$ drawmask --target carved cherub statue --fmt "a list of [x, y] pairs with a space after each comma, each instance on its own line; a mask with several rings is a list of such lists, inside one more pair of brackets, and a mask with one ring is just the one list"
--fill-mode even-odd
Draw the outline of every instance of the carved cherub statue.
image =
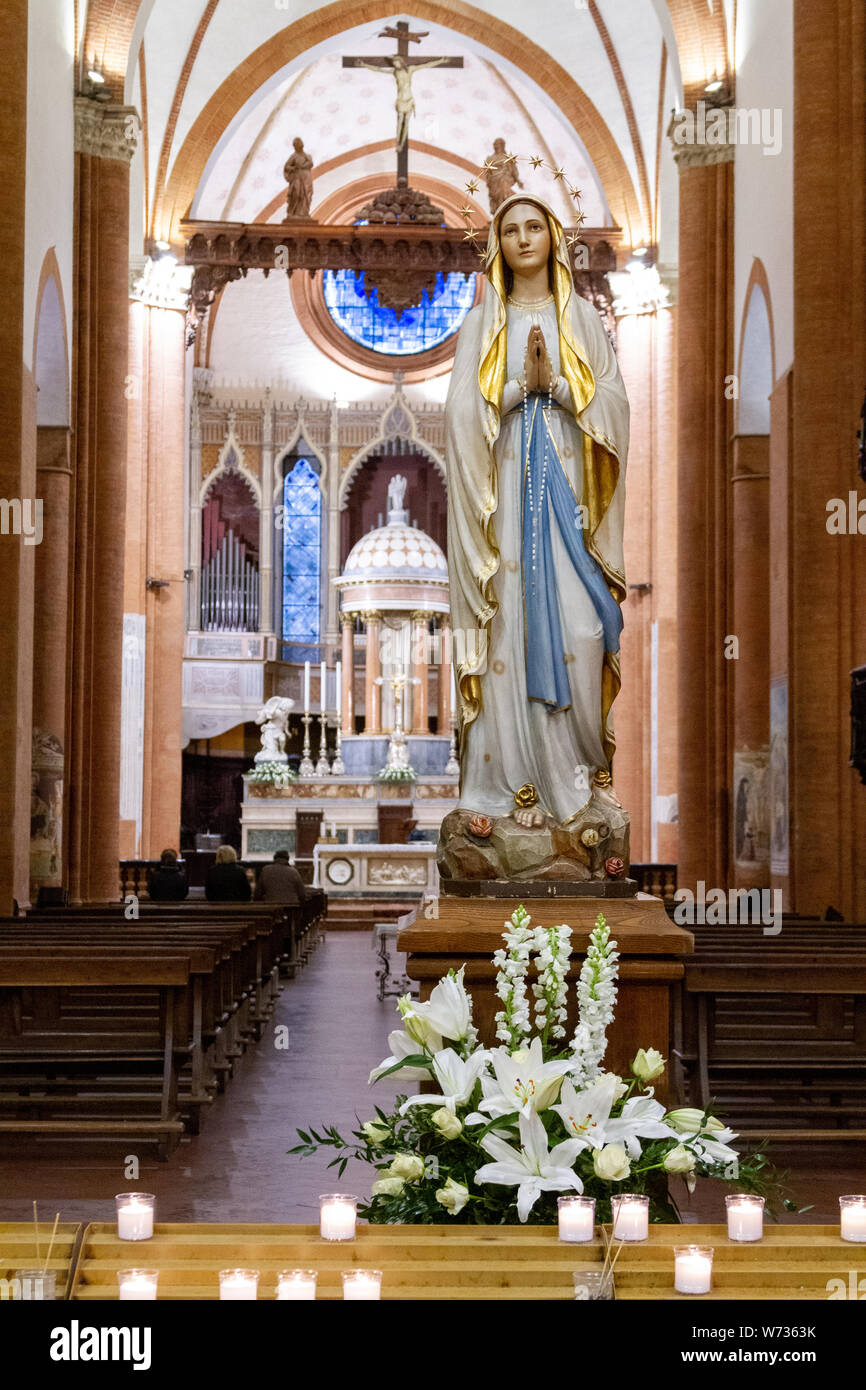
[[402, 511], [404, 507], [404, 502], [407, 486], [407, 480], [405, 476], [396, 473], [390, 480], [388, 487], [388, 511]]
[[262, 747], [255, 757], [255, 762], [287, 762], [287, 756], [285, 751], [288, 717], [294, 706], [294, 701], [287, 698], [275, 696], [270, 698], [258, 712], [255, 722], [261, 726]]

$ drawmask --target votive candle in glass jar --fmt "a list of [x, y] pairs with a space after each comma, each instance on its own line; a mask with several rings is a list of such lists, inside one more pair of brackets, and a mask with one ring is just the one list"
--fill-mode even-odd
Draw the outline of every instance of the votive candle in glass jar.
[[381, 1285], [382, 1275], [381, 1271], [373, 1270], [354, 1269], [342, 1272], [343, 1290], [343, 1297], [345, 1301], [377, 1301], [381, 1299]]
[[278, 1276], [276, 1298], [280, 1301], [312, 1301], [316, 1300], [317, 1274], [315, 1270], [296, 1269], [281, 1271]]
[[709, 1293], [712, 1285], [712, 1265], [714, 1252], [712, 1248], [693, 1246], [674, 1247], [675, 1267], [675, 1290], [681, 1294], [699, 1295]]
[[259, 1270], [238, 1268], [219, 1271], [220, 1293], [220, 1301], [252, 1301], [257, 1299], [257, 1294], [259, 1274]]
[[568, 1243], [585, 1243], [593, 1240], [595, 1224], [595, 1199], [581, 1196], [566, 1195], [558, 1197], [558, 1232], [560, 1241]]
[[347, 1241], [355, 1238], [357, 1197], [350, 1194], [322, 1194], [320, 1198], [320, 1234], [323, 1239], [331, 1241]]
[[750, 1194], [731, 1194], [726, 1197], [727, 1232], [729, 1239], [739, 1242], [751, 1242], [760, 1240], [763, 1235], [763, 1219], [765, 1198]]
[[149, 1239], [153, 1236], [155, 1198], [153, 1194], [128, 1192], [116, 1195], [117, 1233], [120, 1239], [133, 1241]]
[[155, 1301], [157, 1297], [158, 1271], [141, 1269], [118, 1270], [118, 1301]]
[[861, 1243], [866, 1242], [866, 1195], [848, 1195], [839, 1197], [840, 1215], [840, 1230], [841, 1238], [850, 1242]]
[[15, 1271], [12, 1283], [12, 1298], [24, 1301], [56, 1301], [56, 1271], [37, 1268], [26, 1268]]
[[630, 1243], [645, 1241], [648, 1237], [649, 1215], [649, 1197], [638, 1194], [621, 1194], [612, 1198], [613, 1232], [613, 1239], [621, 1242]]

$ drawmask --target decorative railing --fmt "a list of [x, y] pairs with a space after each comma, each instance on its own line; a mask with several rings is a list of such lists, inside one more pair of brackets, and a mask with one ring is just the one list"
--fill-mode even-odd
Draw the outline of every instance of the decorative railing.
[[643, 863], [631, 862], [628, 875], [638, 882], [638, 891], [647, 893], [662, 899], [666, 907], [675, 907], [674, 895], [677, 887], [677, 864]]

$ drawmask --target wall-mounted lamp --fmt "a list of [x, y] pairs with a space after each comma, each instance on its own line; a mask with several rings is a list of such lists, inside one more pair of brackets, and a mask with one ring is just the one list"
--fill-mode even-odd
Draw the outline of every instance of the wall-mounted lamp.
[[158, 590], [169, 586], [170, 581], [161, 579], [147, 578], [145, 582], [145, 586], [147, 591]]

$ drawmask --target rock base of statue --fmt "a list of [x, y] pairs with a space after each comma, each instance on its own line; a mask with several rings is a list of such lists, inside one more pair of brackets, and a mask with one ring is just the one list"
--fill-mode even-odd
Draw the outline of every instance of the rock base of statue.
[[458, 809], [445, 816], [440, 829], [437, 859], [444, 892], [450, 892], [449, 883], [494, 881], [571, 884], [577, 893], [592, 892], [606, 895], [607, 885], [615, 885], [613, 896], [631, 896], [636, 890], [625, 877], [629, 860], [629, 815], [608, 797], [593, 796], [585, 808], [565, 826], [545, 816], [541, 825], [521, 825], [513, 813], [507, 816], [489, 817]]
[[288, 756], [285, 752], [273, 751], [263, 748], [254, 755], [254, 763], [271, 763], [288, 764]]

